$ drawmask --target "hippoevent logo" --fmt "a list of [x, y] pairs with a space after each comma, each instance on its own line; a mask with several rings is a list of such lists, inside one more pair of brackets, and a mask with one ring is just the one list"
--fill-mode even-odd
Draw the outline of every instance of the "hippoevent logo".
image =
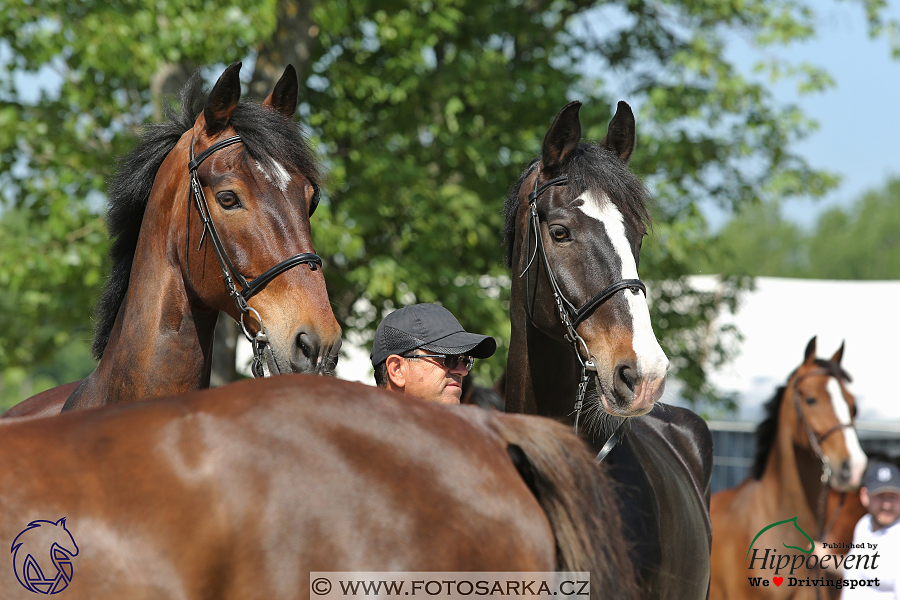
[[79, 551], [72, 534], [66, 529], [66, 521], [65, 516], [56, 522], [43, 520], [32, 521], [13, 541], [11, 551], [13, 557], [14, 571], [19, 582], [26, 589], [32, 592], [45, 595], [58, 593], [65, 589], [73, 578], [73, 559]]
[[[880, 587], [880, 579], [876, 577], [869, 579], [830, 579], [823, 576], [810, 577], [801, 570], [834, 569], [865, 569], [870, 572], [878, 568], [880, 555], [877, 551], [877, 544], [869, 543], [856, 544], [853, 554], [818, 554], [814, 552], [816, 541], [800, 527], [795, 517], [770, 524], [762, 528], [754, 537], [747, 551], [748, 570], [755, 570], [758, 575], [761, 571], [763, 576], [748, 576], [750, 587], [784, 586], [789, 587], [833, 587], [839, 590], [844, 587]], [[787, 553], [778, 548], [759, 548], [754, 546], [759, 538], [769, 530], [789, 524], [809, 542], [807, 547], [789, 545], [783, 541], [791, 530], [786, 527], [779, 531], [782, 538], [781, 547], [799, 552]], [[854, 548], [853, 544], [823, 544], [823, 549], [840, 548], [847, 549]], [[773, 536], [767, 536], [767, 540], [772, 540]], [[874, 552], [861, 552], [868, 549]]]

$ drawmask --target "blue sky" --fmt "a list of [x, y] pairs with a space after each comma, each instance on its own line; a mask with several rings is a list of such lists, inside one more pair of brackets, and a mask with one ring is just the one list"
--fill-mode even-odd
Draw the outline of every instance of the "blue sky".
[[[813, 227], [818, 214], [824, 209], [836, 205], [847, 206], [868, 190], [880, 188], [891, 175], [900, 176], [900, 60], [892, 59], [888, 39], [869, 39], [863, 9], [855, 3], [843, 2], [817, 2], [816, 39], [767, 52], [796, 62], [805, 61], [824, 67], [836, 81], [836, 86], [823, 93], [798, 96], [794, 85], [780, 83], [772, 88], [778, 103], [799, 103], [806, 115], [820, 122], [820, 130], [793, 147], [814, 166], [842, 175], [842, 185], [821, 200], [792, 200], [784, 205], [784, 216], [804, 226]], [[737, 65], [747, 68], [761, 55], [738, 40], [730, 47], [730, 56]], [[888, 10], [892, 18], [900, 20], [900, 3], [895, 2]], [[714, 226], [720, 219], [720, 215], [711, 214]]]

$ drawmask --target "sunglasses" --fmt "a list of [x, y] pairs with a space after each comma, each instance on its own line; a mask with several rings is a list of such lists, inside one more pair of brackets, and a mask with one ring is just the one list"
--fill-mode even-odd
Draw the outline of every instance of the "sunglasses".
[[444, 354], [410, 354], [406, 355], [400, 355], [404, 358], [410, 359], [419, 358], [441, 358], [443, 366], [449, 370], [453, 370], [462, 362], [463, 367], [470, 372], [474, 364], [475, 358], [471, 356], [459, 354], [448, 355]]

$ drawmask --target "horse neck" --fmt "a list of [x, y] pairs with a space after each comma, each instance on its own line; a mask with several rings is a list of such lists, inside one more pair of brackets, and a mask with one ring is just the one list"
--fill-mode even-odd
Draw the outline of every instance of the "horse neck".
[[797, 428], [803, 428], [796, 418], [793, 398], [789, 386], [784, 393], [780, 408], [778, 432], [767, 462], [762, 479], [772, 502], [779, 504], [787, 510], [792, 510], [798, 514], [798, 523], [807, 531], [814, 532], [819, 511], [818, 500], [823, 487], [820, 480], [821, 470], [821, 463], [809, 447], [796, 445], [794, 437]]
[[[213, 338], [218, 312], [192, 300], [182, 270], [185, 212], [188, 207], [189, 184], [185, 158], [181, 162], [177, 147], [160, 166], [160, 172], [172, 172], [180, 174], [155, 183], [146, 208], [133, 260], [127, 293], [120, 308], [107, 345], [97, 368], [67, 402], [66, 409], [118, 403], [185, 392], [209, 386]], [[204, 268], [218, 274], [218, 268], [214, 258]]]
[[507, 366], [505, 401], [508, 412], [518, 412], [558, 418], [569, 418], [574, 408], [580, 376], [580, 366], [571, 347], [562, 339], [556, 339], [546, 334], [533, 325], [527, 315], [523, 302], [511, 309], [511, 332], [509, 356]]

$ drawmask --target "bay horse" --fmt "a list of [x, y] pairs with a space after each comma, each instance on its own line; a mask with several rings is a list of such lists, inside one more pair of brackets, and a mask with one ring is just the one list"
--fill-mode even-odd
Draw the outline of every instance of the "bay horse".
[[505, 204], [507, 263], [514, 273], [510, 304], [511, 334], [505, 385], [506, 411], [549, 416], [570, 423], [587, 438], [618, 484], [616, 494], [644, 598], [704, 598], [708, 592], [711, 527], [708, 512], [709, 485], [712, 469], [712, 439], [705, 422], [689, 410], [656, 404], [663, 392], [668, 363], [651, 327], [645, 284], [638, 279], [639, 250], [650, 220], [645, 187], [627, 166], [635, 145], [635, 120], [629, 105], [620, 101], [605, 138], [598, 144], [581, 143], [580, 102], [572, 102], [561, 109], [544, 137], [541, 156], [534, 160], [513, 186]]
[[262, 372], [333, 372], [340, 344], [340, 330], [331, 309], [319, 258], [312, 247], [309, 221], [318, 201], [319, 164], [293, 118], [298, 98], [297, 72], [290, 65], [262, 105], [241, 102], [240, 62], [226, 68], [207, 97], [202, 94], [198, 71], [182, 91], [180, 113], [167, 110], [170, 121], [148, 127], [139, 146], [120, 162], [109, 192], [108, 227], [112, 238], [111, 273], [98, 305], [92, 350], [99, 365], [84, 381], [49, 390], [9, 410], [4, 416], [46, 415], [65, 410], [126, 402], [209, 387], [214, 329], [220, 311], [241, 323], [257, 354], [256, 369]]
[[[310, 598], [310, 572], [562, 571], [591, 572], [591, 598], [638, 598], [616, 505], [608, 499], [611, 484], [595, 466], [586, 445], [563, 426], [548, 419], [488, 411], [471, 406], [445, 407], [354, 382], [306, 374], [243, 381], [172, 397], [71, 412], [40, 419], [17, 419], [0, 422], [0, 539], [8, 544], [33, 522], [63, 523], [77, 546], [65, 598], [279, 599]], [[20, 598], [13, 560], [0, 560], [0, 599]]]
[[[828, 360], [816, 358], [816, 340], [813, 336], [806, 348], [803, 362], [765, 405], [766, 417], [757, 429], [757, 449], [750, 476], [737, 487], [717, 492], [711, 498], [711, 516], [714, 528], [711, 598], [816, 598], [816, 590], [810, 587], [751, 587], [747, 577], [771, 578], [774, 573], [760, 562], [750, 563], [748, 557], [749, 548], [785, 550], [783, 546], [801, 548], [804, 553], [810, 548], [809, 537], [817, 541], [848, 542], [847, 531], [835, 532], [830, 524], [838, 517], [836, 511], [859, 512], [853, 499], [842, 508], [836, 497], [842, 493], [854, 494], [861, 484], [867, 461], [852, 424], [856, 409], [855, 399], [847, 387], [851, 378], [841, 366], [844, 345]], [[795, 518], [795, 527], [780, 530], [774, 537], [753, 539], [765, 526]], [[794, 577], [818, 579], [821, 575], [818, 569], [799, 566]], [[852, 524], [848, 533], [852, 539]], [[830, 553], [845, 554], [845, 550]]]

